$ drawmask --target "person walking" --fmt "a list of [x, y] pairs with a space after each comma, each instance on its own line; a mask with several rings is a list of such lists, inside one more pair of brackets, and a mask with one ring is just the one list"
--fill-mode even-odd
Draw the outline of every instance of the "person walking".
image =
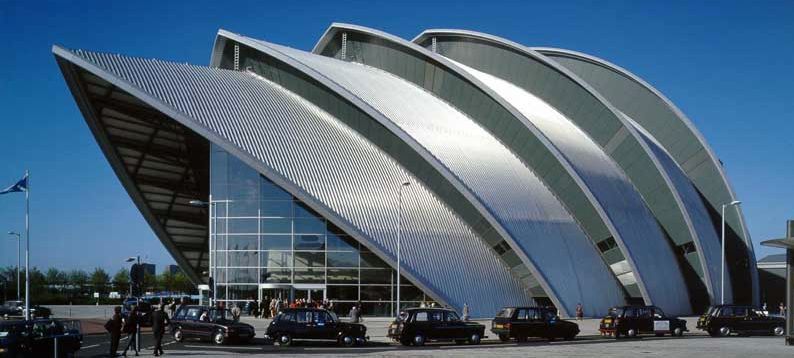
[[231, 312], [233, 319], [234, 322], [238, 322], [240, 318], [241, 314], [241, 310], [239, 306], [236, 304], [234, 304], [231, 310]]
[[169, 306], [169, 318], [173, 318], [176, 313], [177, 306], [175, 298], [174, 300], [173, 298]]
[[785, 312], [786, 308], [783, 302], [780, 302], [779, 307], [779, 312], [781, 316], [785, 316]]
[[165, 333], [165, 328], [171, 323], [167, 313], [165, 312], [166, 307], [163, 303], [159, 307], [159, 309], [152, 313], [152, 331], [155, 339], [154, 352], [154, 356], [159, 356], [163, 354], [162, 344], [162, 340]]
[[251, 304], [252, 308], [250, 313], [249, 311], [249, 316], [257, 317], [259, 312], [259, 305], [257, 300], [252, 299], [251, 302]]
[[105, 328], [110, 335], [110, 348], [109, 357], [116, 357], [117, 355], [122, 328], [121, 306], [115, 306], [114, 309], [114, 313], [111, 319], [105, 324]]
[[124, 321], [123, 328], [123, 332], [127, 334], [128, 341], [127, 345], [122, 354], [123, 356], [127, 356], [127, 352], [131, 347], [135, 352], [135, 356], [139, 356], [139, 351], [137, 350], [136, 339], [137, 335], [138, 315], [138, 309], [136, 305], [133, 305], [127, 317]]
[[581, 303], [578, 303], [575, 309], [576, 319], [580, 321], [583, 320], [583, 307]]
[[470, 311], [469, 307], [467, 303], [464, 303], [462, 311], [462, 317], [464, 321], [469, 321]]

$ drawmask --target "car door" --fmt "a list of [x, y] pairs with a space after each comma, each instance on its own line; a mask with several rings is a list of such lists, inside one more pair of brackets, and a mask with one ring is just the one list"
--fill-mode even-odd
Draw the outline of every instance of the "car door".
[[452, 336], [448, 329], [448, 327], [444, 321], [444, 316], [442, 311], [438, 310], [428, 310], [427, 315], [428, 319], [426, 324], [427, 326], [426, 333], [427, 337], [431, 339], [442, 340], [451, 339]]
[[753, 325], [751, 319], [748, 315], [748, 311], [747, 307], [741, 306], [734, 306], [732, 316], [733, 326], [732, 330], [736, 332], [749, 332], [753, 331]]
[[188, 337], [195, 337], [198, 335], [197, 328], [197, 323], [201, 315], [202, 310], [197, 307], [189, 307], [184, 317], [184, 320], [182, 324], [182, 328], [183, 336]]
[[462, 339], [468, 337], [468, 333], [466, 330], [466, 325], [455, 312], [451, 311], [445, 311], [444, 314], [444, 322], [447, 339]]
[[312, 339], [314, 323], [313, 320], [314, 320], [312, 311], [308, 310], [304, 310], [300, 309], [295, 311], [296, 319], [294, 325], [293, 334], [293, 338], [304, 339]]
[[528, 312], [528, 308], [518, 308], [514, 314], [510, 322], [511, 328], [510, 327], [511, 334], [515, 337], [524, 337], [529, 336]]
[[527, 331], [529, 332], [528, 336], [537, 337], [544, 337], [548, 335], [547, 328], [548, 330], [547, 323], [542, 314], [541, 309], [537, 308], [528, 308], [527, 311], [527, 321], [526, 319]]

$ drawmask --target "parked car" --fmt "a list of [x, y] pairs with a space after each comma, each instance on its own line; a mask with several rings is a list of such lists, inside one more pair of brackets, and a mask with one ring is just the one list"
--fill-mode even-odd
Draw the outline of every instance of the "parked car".
[[684, 332], [688, 331], [685, 321], [676, 317], [667, 317], [659, 307], [653, 306], [623, 306], [610, 308], [608, 314], [601, 320], [599, 330], [602, 335], [618, 338], [622, 336], [635, 337], [642, 334], [653, 334], [660, 336], [667, 334], [674, 336], [682, 336]]
[[365, 343], [368, 339], [365, 325], [355, 323], [341, 322], [335, 313], [325, 309], [305, 308], [283, 309], [271, 322], [266, 331], [265, 338], [270, 341], [276, 342], [280, 345], [290, 345], [295, 339], [302, 340], [327, 340], [334, 341], [341, 345], [348, 346]]
[[772, 335], [781, 336], [785, 334], [785, 319], [781, 317], [768, 316], [755, 307], [743, 305], [718, 305], [709, 307], [709, 309], [698, 319], [697, 328], [707, 332], [713, 337], [718, 336], [728, 336], [734, 333], [741, 335]]
[[539, 337], [553, 340], [557, 338], [561, 338], [567, 340], [573, 340], [580, 330], [577, 324], [572, 322], [560, 319], [556, 313], [556, 309], [547, 307], [506, 307], [501, 310], [492, 321], [491, 326], [491, 331], [498, 336], [500, 340], [504, 342], [513, 339], [520, 341], [526, 341], [528, 337]]
[[254, 327], [248, 324], [235, 321], [229, 309], [212, 308], [204, 306], [189, 305], [178, 310], [171, 321], [173, 337], [177, 342], [181, 342], [185, 339], [194, 338], [209, 340], [218, 345], [225, 344], [231, 342], [247, 343], [251, 341], [255, 334]]
[[[11, 300], [13, 301], [6, 301], [0, 308], [0, 316], [20, 317], [24, 316], [25, 303], [22, 301]], [[31, 305], [31, 318], [35, 318], [35, 317], [48, 319], [51, 315], [51, 311], [49, 308], [38, 305]]]
[[389, 325], [388, 337], [404, 345], [412, 345], [421, 346], [430, 341], [453, 341], [459, 343], [479, 344], [484, 337], [485, 326], [477, 323], [462, 321], [454, 310], [439, 308], [414, 308], [403, 311], [397, 319]]
[[55, 355], [55, 341], [57, 338], [57, 357], [72, 357], [81, 348], [82, 340], [81, 326], [79, 320], [63, 320], [37, 319], [28, 321], [22, 320], [0, 321], [0, 356], [7, 357], [46, 357]]

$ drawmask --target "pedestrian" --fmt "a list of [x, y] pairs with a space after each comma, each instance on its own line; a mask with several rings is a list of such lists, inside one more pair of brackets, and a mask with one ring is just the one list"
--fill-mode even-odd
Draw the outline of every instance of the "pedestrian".
[[261, 300], [259, 305], [260, 309], [260, 314], [259, 318], [268, 318], [271, 310], [270, 306], [270, 302], [272, 302], [266, 297]]
[[170, 317], [168, 318], [173, 318], [176, 313], [177, 306], [175, 298], [174, 300], [173, 298], [169, 306], [169, 313]]
[[177, 312], [175, 314], [177, 313], [187, 306], [187, 301], [183, 296], [180, 300], [180, 303], [177, 308]]
[[466, 304], [468, 303], [464, 303], [462, 311], [463, 320], [465, 321], [469, 321], [469, 317], [470, 313], [469, 310], [469, 306]]
[[275, 318], [276, 315], [279, 314], [283, 306], [283, 300], [279, 298], [280, 299], [275, 299], [274, 305], [273, 306], [271, 310], [271, 318]]
[[234, 304], [231, 310], [231, 313], [235, 322], [239, 321], [241, 315], [241, 311], [240, 307], [236, 304]]
[[359, 323], [359, 317], [360, 317], [357, 305], [354, 304], [351, 309], [349, 313], [350, 319], [352, 323]]
[[138, 309], [136, 305], [133, 305], [124, 322], [123, 328], [123, 332], [127, 334], [128, 343], [122, 354], [125, 357], [127, 352], [131, 347], [135, 352], [135, 356], [139, 356], [139, 352], [136, 343], [138, 320]]
[[122, 328], [121, 306], [115, 306], [114, 309], [114, 313], [111, 319], [105, 324], [105, 328], [110, 335], [110, 348], [109, 357], [116, 357], [120, 339]]
[[152, 331], [155, 339], [154, 352], [154, 356], [159, 356], [164, 353], [162, 347], [162, 341], [165, 331], [166, 326], [170, 325], [170, 319], [165, 311], [166, 307], [163, 303], [159, 307], [159, 309], [152, 313]]
[[783, 302], [780, 302], [779, 307], [779, 312], [781, 316], [785, 316], [785, 310], [786, 308]]
[[578, 303], [575, 309], [576, 317], [577, 320], [583, 320], [583, 315], [584, 315], [583, 311], [583, 307], [581, 303]]
[[252, 299], [251, 302], [252, 309], [250, 313], [249, 311], [249, 316], [257, 317], [258, 315], [259, 308], [258, 301]]

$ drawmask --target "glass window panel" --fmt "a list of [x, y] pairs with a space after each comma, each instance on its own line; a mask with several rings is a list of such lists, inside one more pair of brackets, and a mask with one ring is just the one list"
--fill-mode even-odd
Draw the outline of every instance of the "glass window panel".
[[294, 274], [294, 283], [324, 283], [325, 274], [323, 269], [295, 269]]
[[226, 235], [215, 235], [214, 238], [212, 245], [213, 245], [215, 251], [220, 250], [225, 250], [226, 246]]
[[282, 189], [277, 185], [263, 176], [260, 176], [261, 198], [271, 200], [292, 200], [292, 196], [286, 191]]
[[210, 168], [211, 174], [211, 191], [212, 195], [215, 200], [223, 200], [228, 198], [228, 174], [227, 153], [213, 144], [213, 148], [211, 151], [211, 163]]
[[261, 209], [261, 216], [266, 217], [292, 217], [292, 200], [280, 200], [278, 201], [262, 201], [260, 205]]
[[360, 255], [361, 261], [361, 267], [375, 267], [388, 268], [388, 265], [379, 258], [373, 253], [362, 252]]
[[[228, 254], [229, 267], [258, 267], [259, 265], [258, 252], [254, 251], [229, 251]], [[248, 281], [251, 282], [257, 282], [255, 281]]]
[[323, 217], [318, 213], [303, 203], [296, 200], [294, 207], [294, 216], [297, 217], [319, 218]]
[[294, 235], [294, 250], [325, 250], [325, 235]]
[[231, 269], [228, 269], [229, 283], [258, 283], [257, 271], [258, 272], [256, 268], [235, 268]]
[[291, 219], [283, 219], [265, 218], [260, 220], [261, 229], [261, 233], [266, 234], [277, 233], [288, 233], [286, 234], [292, 233], [292, 223]]
[[273, 267], [284, 268], [292, 266], [292, 253], [289, 251], [262, 251], [260, 253], [261, 267]]
[[391, 286], [373, 286], [371, 285], [365, 286], [361, 285], [361, 301], [387, 301], [391, 300]]
[[325, 252], [294, 252], [294, 258], [295, 256], [294, 265], [296, 267], [325, 267]]
[[229, 169], [228, 173], [229, 189], [229, 197], [233, 200], [259, 200], [259, 174], [253, 169], [235, 157], [230, 155], [228, 158], [228, 165]]
[[257, 217], [259, 214], [259, 201], [245, 200], [236, 200], [229, 203], [228, 214], [229, 217]]
[[312, 234], [326, 234], [326, 227], [325, 220], [316, 218], [294, 218], [295, 233]]
[[228, 233], [235, 233], [258, 234], [258, 219], [225, 219], [228, 224]]
[[361, 284], [391, 284], [391, 272], [393, 272], [389, 269], [361, 269]]
[[359, 256], [358, 252], [341, 252], [327, 251], [327, 267], [358, 267], [358, 260]]
[[249, 301], [254, 299], [259, 296], [257, 290], [258, 286], [254, 285], [228, 285], [228, 300], [242, 300]]
[[393, 304], [390, 302], [363, 302], [362, 305], [362, 315], [367, 316], [389, 316], [394, 313], [391, 308]]
[[[221, 218], [214, 218], [212, 221], [213, 228], [213, 232], [217, 234], [222, 234], [226, 233], [226, 220]], [[225, 211], [221, 211], [219, 207], [218, 209], [218, 214], [221, 215], [221, 213], [225, 213]]]
[[261, 271], [262, 275], [261, 280], [262, 283], [291, 283], [291, 269], [275, 268], [262, 268]]
[[358, 300], [358, 286], [327, 286], [327, 298], [330, 300], [335, 300], [354, 301]]
[[226, 282], [226, 276], [227, 270], [224, 268], [216, 268], [214, 271], [213, 275], [215, 278], [216, 285], [218, 283], [222, 283]]
[[258, 236], [254, 235], [228, 235], [228, 250], [258, 250]]
[[331, 232], [327, 233], [327, 244], [328, 250], [353, 251], [358, 251], [358, 243], [352, 237], [339, 235]]
[[359, 279], [359, 269], [327, 269], [327, 277], [328, 283], [358, 283]]
[[424, 301], [424, 296], [421, 290], [413, 286], [401, 285], [401, 291], [400, 293], [401, 297], [401, 301]]
[[292, 247], [292, 236], [288, 235], [261, 235], [260, 237], [261, 245], [260, 250], [290, 250]]
[[217, 267], [225, 267], [226, 265], [226, 258], [225, 251], [217, 251], [213, 256], [213, 260], [214, 260]]

